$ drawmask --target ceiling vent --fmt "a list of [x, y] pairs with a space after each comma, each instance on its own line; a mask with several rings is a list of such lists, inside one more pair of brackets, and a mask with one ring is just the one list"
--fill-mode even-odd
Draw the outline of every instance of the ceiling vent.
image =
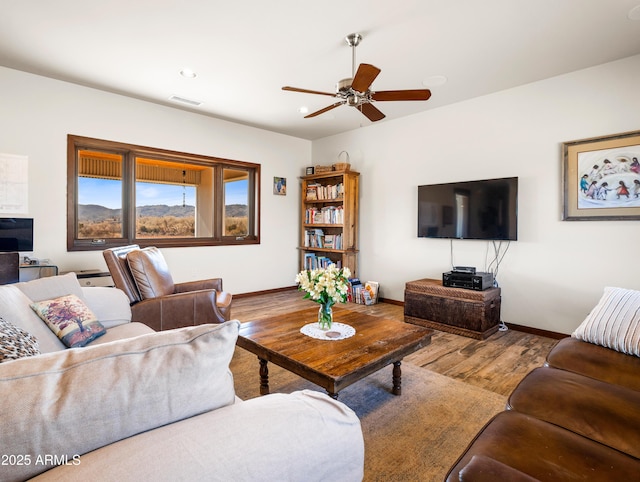
[[173, 95], [168, 99], [174, 102], [180, 103], [191, 106], [200, 106], [204, 103], [202, 102], [193, 100], [182, 97], [175, 95]]

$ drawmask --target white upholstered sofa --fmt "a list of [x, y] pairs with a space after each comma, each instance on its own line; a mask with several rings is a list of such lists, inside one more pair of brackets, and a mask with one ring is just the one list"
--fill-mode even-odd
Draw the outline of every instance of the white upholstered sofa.
[[[360, 421], [348, 407], [319, 392], [303, 391], [287, 394], [274, 394], [241, 402], [236, 396], [229, 366], [240, 324], [237, 320], [155, 333], [148, 326], [130, 321], [129, 299], [117, 288], [82, 288], [73, 273], [11, 285], [0, 286], [0, 317], [37, 344], [41, 354], [13, 359], [4, 357], [0, 370], [0, 480], [90, 481], [178, 481], [208, 480], [215, 481], [355, 481], [363, 478], [364, 448]], [[37, 302], [46, 303], [72, 294], [97, 317], [106, 332], [83, 347], [67, 348], [30, 306]], [[4, 344], [15, 330], [0, 332]]]

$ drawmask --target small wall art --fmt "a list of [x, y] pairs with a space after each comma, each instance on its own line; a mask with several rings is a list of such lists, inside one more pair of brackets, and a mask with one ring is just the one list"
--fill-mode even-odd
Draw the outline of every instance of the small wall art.
[[563, 220], [640, 220], [640, 131], [636, 131], [602, 137], [579, 140], [563, 143], [563, 153], [564, 157], [563, 170], [564, 198], [563, 203]]
[[273, 190], [273, 194], [276, 195], [286, 195], [286, 178], [280, 177], [274, 177]]

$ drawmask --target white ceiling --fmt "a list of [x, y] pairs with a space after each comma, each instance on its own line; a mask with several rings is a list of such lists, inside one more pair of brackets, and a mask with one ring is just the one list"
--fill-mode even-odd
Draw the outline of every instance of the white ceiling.
[[[388, 116], [380, 122], [604, 63], [640, 53], [640, 19], [639, 0], [257, 0], [120, 0], [98, 1], [76, 0], [0, 0], [0, 65], [307, 139], [319, 138], [372, 124], [366, 117], [351, 107], [344, 106], [307, 120], [297, 110], [305, 104], [311, 113], [336, 101], [331, 97], [281, 91], [285, 85], [333, 93], [337, 80], [351, 76], [351, 50], [344, 39], [349, 33], [360, 32], [364, 38], [356, 52], [357, 63], [368, 62], [383, 70], [373, 83], [372, 90], [419, 89], [429, 77], [445, 75], [449, 82], [431, 89], [433, 94], [428, 102], [380, 102], [375, 105]], [[204, 103], [199, 107], [185, 107], [167, 99], [173, 95]], [[185, 66], [197, 72], [196, 79], [185, 79], [178, 74]]]

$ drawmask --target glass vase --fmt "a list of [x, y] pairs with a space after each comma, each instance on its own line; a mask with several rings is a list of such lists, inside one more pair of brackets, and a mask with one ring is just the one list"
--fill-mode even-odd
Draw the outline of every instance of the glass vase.
[[332, 304], [326, 303], [321, 303], [319, 308], [318, 315], [318, 325], [321, 330], [326, 331], [330, 330], [332, 326], [333, 321], [333, 317]]

